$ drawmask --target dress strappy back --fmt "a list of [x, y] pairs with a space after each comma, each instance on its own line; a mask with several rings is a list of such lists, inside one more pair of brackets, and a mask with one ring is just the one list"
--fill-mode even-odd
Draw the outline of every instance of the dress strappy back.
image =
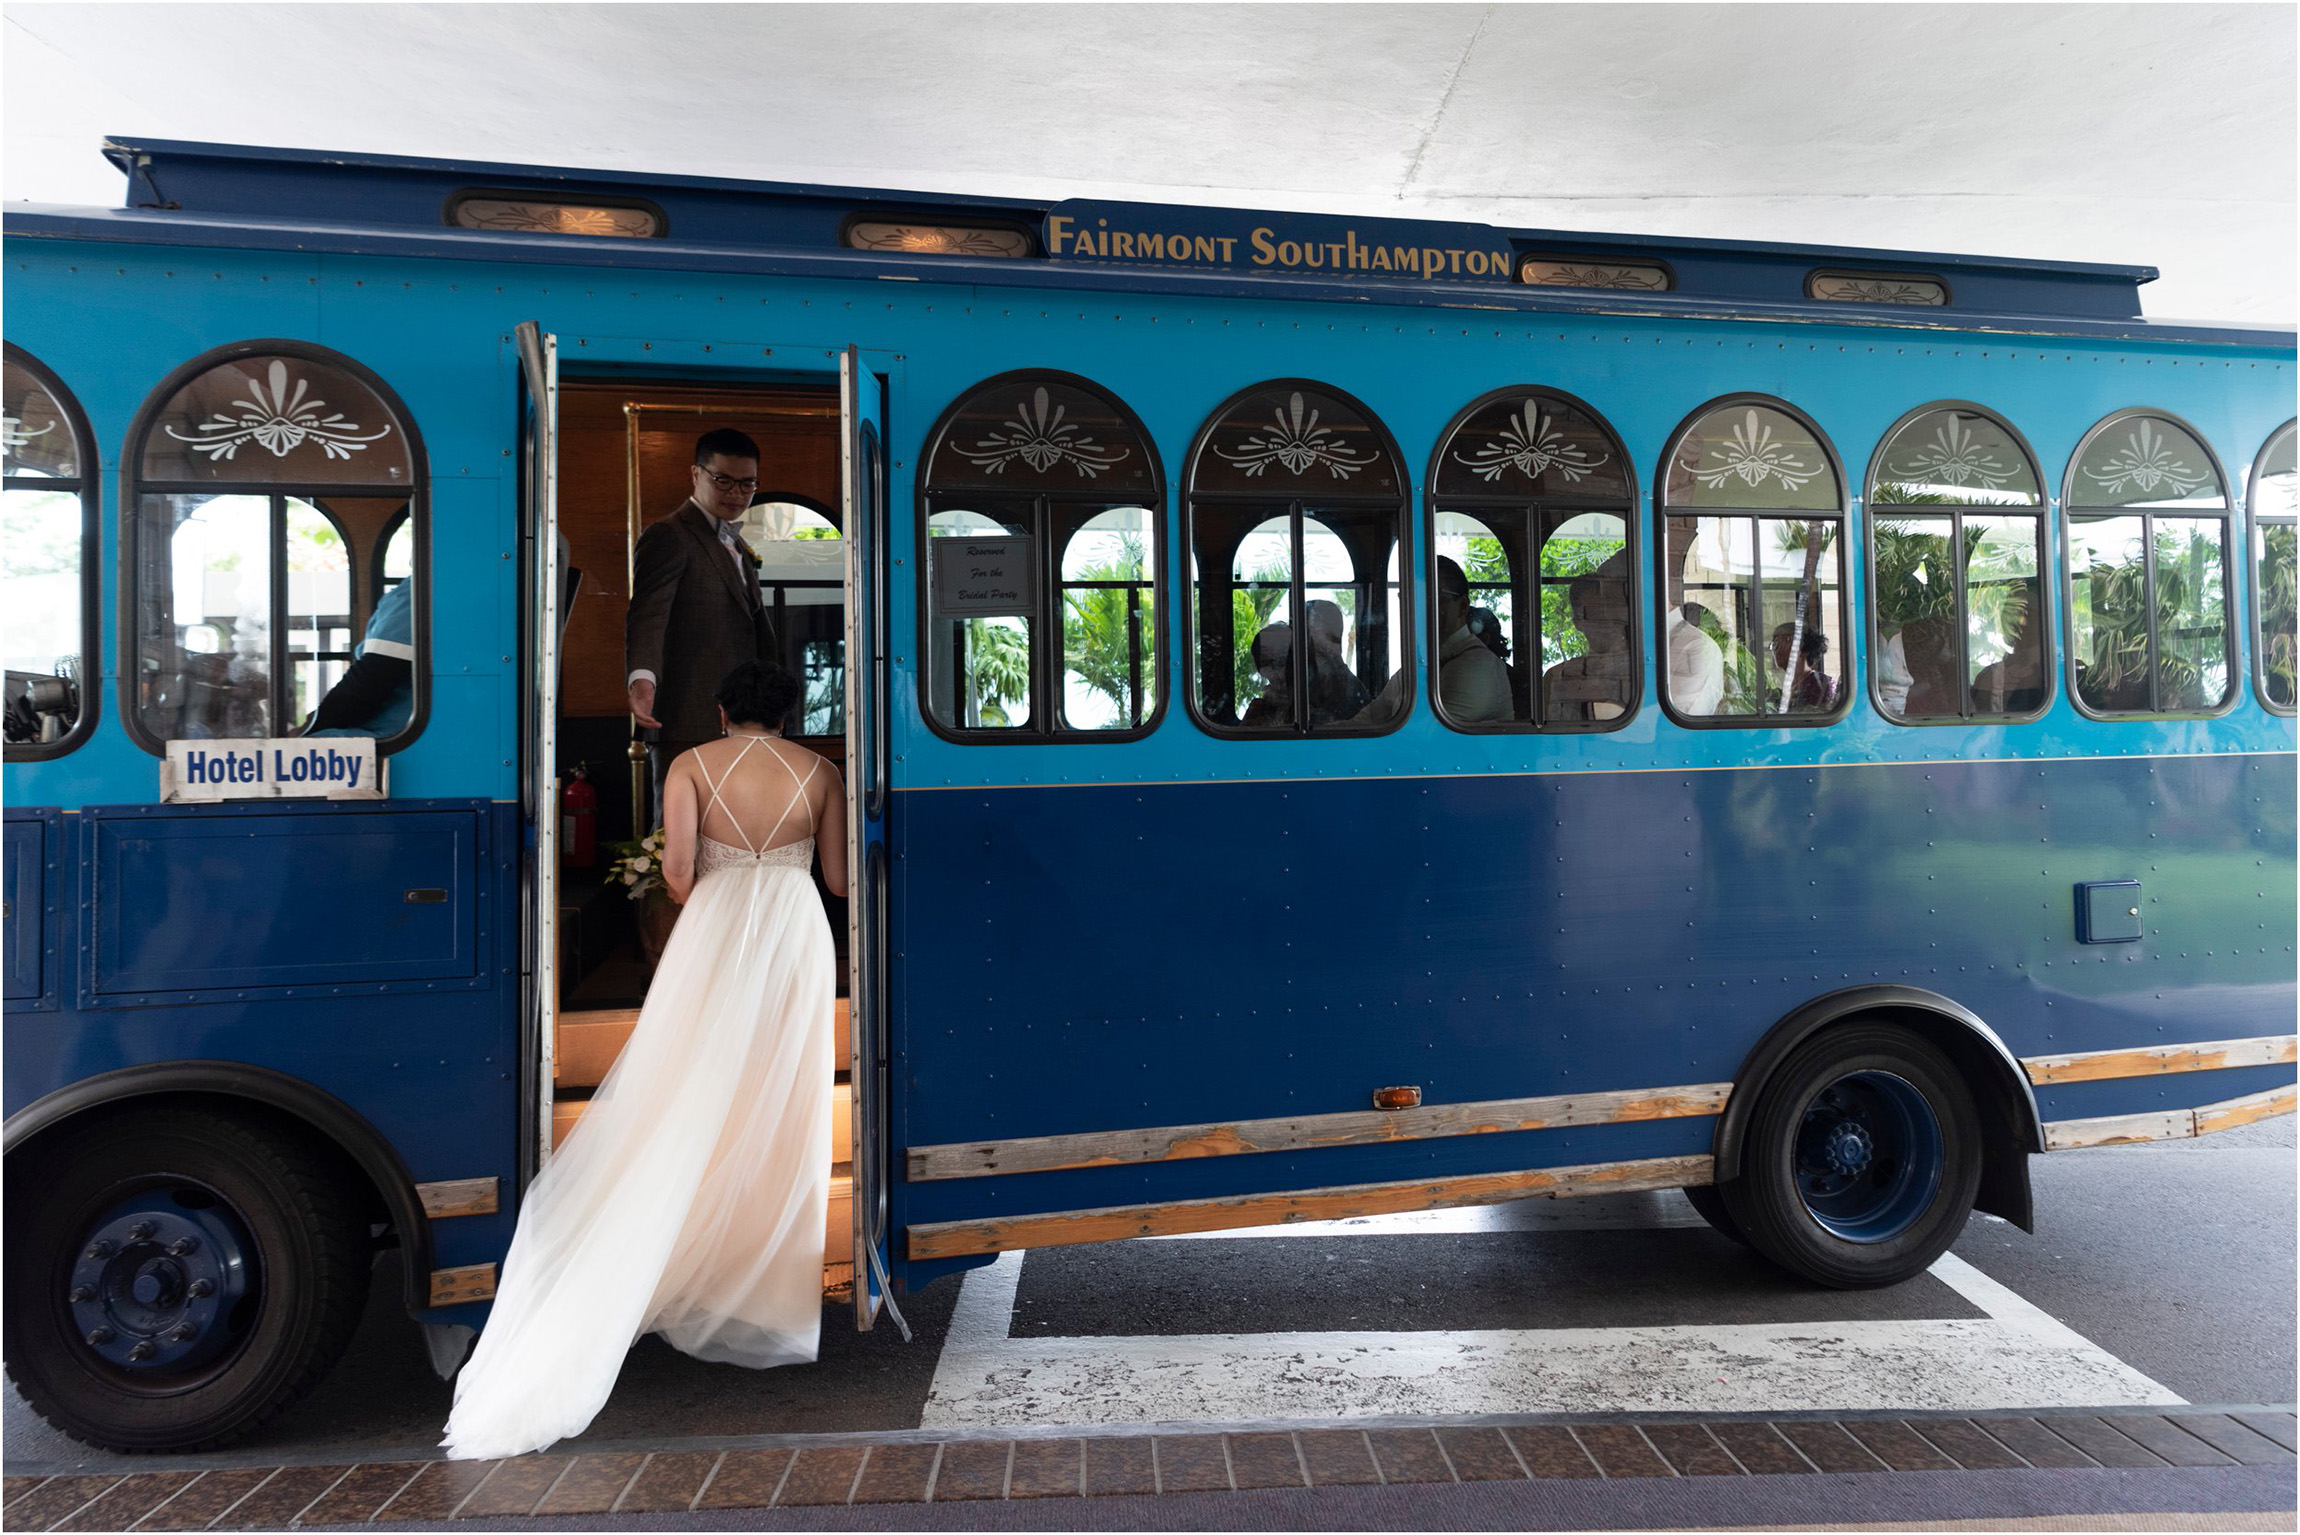
[[[812, 864], [814, 822], [807, 791], [820, 761], [810, 752], [807, 772], [801, 776], [778, 751], [768, 752], [792, 779], [797, 792], [764, 838], [755, 844], [719, 793], [752, 748], [767, 737], [748, 737], [715, 781], [699, 751], [694, 759], [711, 792], [703, 814], [716, 805], [742, 842], [741, 848], [711, 838], [698, 829], [697, 871], [701, 873], [743, 864], [808, 869]], [[804, 811], [807, 822], [806, 835], [782, 846], [773, 844], [794, 808]]]

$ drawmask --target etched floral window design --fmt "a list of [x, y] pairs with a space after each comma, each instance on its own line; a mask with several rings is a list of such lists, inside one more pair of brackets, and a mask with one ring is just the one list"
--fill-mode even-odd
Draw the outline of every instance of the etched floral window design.
[[1664, 461], [1660, 554], [1662, 696], [1678, 719], [1686, 723], [1824, 724], [1841, 717], [1847, 705], [1844, 491], [1832, 454], [1809, 423], [1782, 404], [1744, 398], [1703, 411], [1681, 428]]
[[[289, 735], [303, 730], [370, 640], [389, 645], [381, 654], [408, 661], [407, 672], [366, 712], [343, 711], [353, 732], [374, 735], [390, 750], [413, 738], [425, 655], [422, 593], [425, 514], [417, 453], [402, 413], [358, 369], [331, 354], [266, 352], [225, 358], [189, 373], [141, 415], [130, 441], [135, 472], [129, 523], [138, 602], [132, 625], [131, 732], [150, 750], [172, 739]], [[396, 547], [407, 560], [409, 589], [389, 620], [388, 642], [369, 630], [394, 583], [375, 567]]]
[[1642, 696], [1631, 543], [1637, 500], [1625, 453], [1610, 427], [1585, 404], [1547, 390], [1504, 390], [1468, 406], [1440, 441], [1432, 461], [1430, 562], [1424, 597], [1447, 629], [1449, 590], [1467, 592], [1461, 625], [1496, 659], [1507, 684], [1506, 709], [1491, 688], [1477, 689], [1474, 673], [1495, 668], [1446, 632], [1428, 685], [1439, 718], [1456, 730], [1597, 731], [1626, 725]]
[[1401, 724], [1414, 696], [1404, 563], [1405, 479], [1388, 435], [1361, 404], [1308, 381], [1258, 385], [1231, 398], [1202, 426], [1192, 452], [1186, 516], [1192, 627], [1191, 706], [1201, 724], [1214, 734], [1260, 740], [1381, 732]]
[[1159, 677], [1163, 643], [1157, 589], [1164, 548], [1164, 491], [1157, 451], [1125, 405], [1085, 380], [1051, 373], [1017, 373], [984, 381], [952, 403], [930, 437], [923, 497], [926, 556], [921, 574], [928, 635], [921, 682], [927, 716], [962, 741], [1128, 739], [1155, 726], [1162, 698]]
[[1897, 723], [2032, 717], [2048, 703], [2052, 689], [2043, 507], [2040, 479], [2025, 447], [2004, 424], [1983, 410], [1943, 405], [1915, 412], [1889, 432], [1874, 459], [1868, 491], [1873, 631], [1872, 685], [1879, 709]]
[[1519, 281], [1531, 285], [1618, 291], [1652, 292], [1667, 291], [1675, 287], [1669, 269], [1658, 264], [1577, 260], [1529, 255], [1519, 263]]
[[621, 205], [597, 205], [508, 198], [465, 196], [455, 202], [449, 219], [458, 227], [481, 231], [621, 238], [652, 238], [664, 233], [662, 216], [644, 207]]
[[1950, 303], [1947, 285], [1934, 277], [1895, 274], [1819, 271], [1810, 275], [1805, 288], [1809, 297], [1819, 301], [1890, 305], [1940, 307]]
[[849, 226], [845, 240], [851, 249], [896, 254], [950, 255], [1005, 259], [1029, 257], [1032, 249], [1030, 237], [1018, 229], [994, 226], [941, 225], [926, 223], [862, 221]]
[[2072, 692], [2084, 710], [2109, 717], [2208, 713], [2225, 706], [2236, 684], [2226, 576], [2231, 557], [2227, 494], [2215, 460], [2203, 443], [2176, 421], [2146, 411], [2113, 416], [2088, 432], [2071, 465], [2065, 487], [2069, 580]]

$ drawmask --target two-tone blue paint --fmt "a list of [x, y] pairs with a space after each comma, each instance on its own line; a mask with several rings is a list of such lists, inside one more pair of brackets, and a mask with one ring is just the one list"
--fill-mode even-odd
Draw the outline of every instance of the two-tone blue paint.
[[[105, 466], [102, 538], [108, 569], [119, 557], [120, 446], [152, 386], [181, 361], [223, 343], [284, 336], [342, 351], [378, 373], [403, 400], [431, 456], [431, 718], [392, 760], [394, 802], [298, 812], [411, 818], [468, 805], [495, 860], [470, 888], [487, 921], [490, 984], [453, 992], [232, 996], [215, 980], [82, 1010], [77, 995], [7, 1031], [10, 1108], [78, 1076], [162, 1058], [235, 1059], [308, 1077], [376, 1122], [421, 1179], [510, 1173], [516, 1144], [519, 712], [516, 322], [556, 330], [565, 375], [833, 383], [849, 343], [886, 382], [890, 532], [893, 1148], [915, 1144], [1361, 1108], [1371, 1086], [1418, 1081], [1431, 1102], [1726, 1079], [1769, 1025], [1815, 995], [1866, 979], [1925, 984], [1973, 1009], [2022, 1054], [2286, 1031], [2293, 1005], [2293, 725], [2242, 688], [2221, 718], [2104, 724], [2081, 717], [2061, 689], [2042, 719], [2023, 725], [1894, 727], [1863, 703], [1828, 729], [1681, 730], [1656, 707], [1651, 611], [1643, 612], [1644, 699], [1624, 728], [1603, 734], [1467, 736], [1418, 711], [1391, 735], [1345, 742], [1212, 740], [1177, 707], [1143, 740], [1030, 748], [946, 741], [919, 717], [917, 466], [928, 424], [977, 379], [1042, 367], [1091, 377], [1139, 413], [1172, 474], [1208, 411], [1240, 387], [1271, 376], [1313, 377], [1364, 400], [1399, 441], [1417, 487], [1442, 427], [1467, 400], [1514, 383], [1561, 387], [1602, 412], [1640, 468], [1639, 562], [1651, 567], [1653, 471], [1671, 430], [1703, 402], [1738, 390], [1776, 394], [1812, 416], [1855, 478], [1892, 422], [1930, 399], [1978, 401], [2024, 433], [2050, 486], [2091, 424], [2128, 406], [2168, 410], [2203, 434], [2240, 497], [2258, 448], [2291, 411], [2292, 337], [2058, 318], [2001, 334], [1976, 317], [1852, 315], [1821, 305], [1596, 300], [1514, 292], [1487, 308], [1376, 287], [807, 253], [706, 252], [362, 223], [348, 205], [337, 222], [238, 210], [9, 216], [7, 330], [79, 395]], [[1706, 1150], [1712, 1121], [1691, 1120], [894, 1187], [894, 1224]], [[57, 760], [6, 765], [9, 814], [49, 829], [60, 888], [89, 888], [106, 807], [149, 807], [157, 766], [121, 729], [118, 586], [103, 591], [101, 719], [91, 741]], [[2288, 1067], [2040, 1089], [2047, 1119], [2199, 1103], [2292, 1079]], [[2144, 883], [2152, 929], [2139, 945], [2076, 946], [2072, 885], [2128, 875]], [[186, 887], [95, 890], [103, 921], [183, 936], [218, 926]], [[437, 1223], [442, 1266], [498, 1255], [508, 1216]], [[1163, 507], [1162, 613], [1181, 614], [1178, 492]], [[86, 976], [86, 921], [73, 904], [56, 913], [57, 976]], [[1856, 615], [1867, 595], [1858, 515], [1846, 579]], [[2232, 568], [2228, 612], [2249, 613], [2250, 562]], [[1188, 682], [1179, 634], [1161, 681], [1170, 699]], [[142, 814], [146, 825], [239, 813], [205, 807]], [[1843, 680], [1865, 700], [1857, 646]]]

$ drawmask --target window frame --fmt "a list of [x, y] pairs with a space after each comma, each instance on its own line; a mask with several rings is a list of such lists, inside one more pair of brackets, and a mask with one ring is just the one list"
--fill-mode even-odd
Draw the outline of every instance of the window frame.
[[[1224, 741], [1294, 742], [1376, 738], [1397, 732], [1413, 716], [1419, 693], [1419, 658], [1413, 653], [1418, 589], [1411, 532], [1413, 489], [1407, 463], [1387, 423], [1358, 397], [1334, 385], [1297, 375], [1262, 379], [1230, 393], [1208, 413], [1194, 432], [1178, 494], [1181, 510], [1181, 549], [1186, 552], [1175, 573], [1182, 595], [1186, 639], [1184, 693], [1186, 711], [1203, 734]], [[1394, 502], [1395, 553], [1398, 563], [1400, 669], [1407, 677], [1398, 713], [1387, 724], [1362, 729], [1311, 725], [1307, 719], [1307, 646], [1295, 644], [1291, 658], [1295, 697], [1305, 702], [1303, 721], [1285, 729], [1255, 729], [1211, 720], [1199, 706], [1198, 686], [1200, 677], [1197, 592], [1188, 567], [1200, 505], [1263, 508], [1266, 517], [1287, 517], [1292, 548], [1288, 592], [1289, 615], [1298, 597], [1305, 613], [1308, 600], [1302, 560], [1303, 522], [1312, 507], [1381, 508], [1393, 505], [1390, 497], [1345, 491], [1322, 495], [1253, 496], [1228, 492], [1196, 493], [1197, 472], [1217, 427], [1244, 401], [1262, 393], [1297, 391], [1329, 397], [1357, 413], [1389, 456], [1399, 485]]]
[[[74, 751], [93, 736], [101, 710], [104, 678], [101, 611], [101, 464], [92, 427], [75, 394], [65, 387], [58, 376], [27, 349], [10, 340], [0, 345], [6, 361], [24, 369], [45, 389], [74, 436], [76, 490], [82, 503], [79, 571], [81, 656], [80, 709], [70, 729], [55, 742], [6, 744], [0, 758], [10, 763], [54, 760]], [[56, 481], [8, 480], [2, 488], [56, 488]]]
[[[2050, 712], [2057, 696], [2059, 672], [2052, 639], [2059, 629], [2051, 623], [2056, 584], [2049, 569], [2054, 539], [2052, 497], [2043, 476], [2041, 462], [2028, 438], [1999, 413], [1970, 400], [1934, 400], [1903, 413], [1878, 439], [1862, 483], [1864, 622], [1860, 635], [1868, 660], [1865, 691], [1878, 717], [1898, 728], [2030, 723]], [[1960, 576], [1955, 595], [1960, 649], [1960, 714], [1899, 717], [1886, 710], [1879, 694], [1885, 641], [1880, 632], [1876, 559], [1880, 545], [1875, 526], [1879, 513], [1874, 493], [1886, 449], [1905, 428], [1922, 417], [1945, 410], [1983, 415], [2007, 436], [2024, 455], [2041, 498], [2032, 509], [1921, 505], [1907, 508], [1908, 516], [1950, 517]], [[2048, 683], [2038, 709], [2022, 713], [1990, 714], [1973, 711], [1967, 580], [1962, 536], [1965, 514], [2035, 516], [2038, 525], [2039, 599], [2048, 609], [2037, 634], [2045, 653], [2040, 660]]]
[[[2268, 694], [2265, 656], [2263, 554], [2262, 523], [2257, 507], [2261, 466], [2279, 437], [2300, 431], [2300, 418], [2293, 418], [2270, 431], [2255, 454], [2247, 476], [2244, 514], [2251, 621], [2247, 648], [2253, 657], [2252, 684], [2256, 699], [2267, 712], [2284, 718], [2300, 713], [2300, 700], [2286, 706], [2275, 703]], [[2300, 524], [2300, 517], [2276, 516], [2264, 525], [2289, 526]]]
[[[411, 667], [411, 709], [407, 725], [393, 736], [377, 739], [378, 756], [394, 755], [419, 740], [427, 724], [430, 701], [431, 531], [429, 457], [413, 416], [399, 395], [375, 372], [348, 355], [309, 342], [275, 337], [232, 342], [201, 353], [173, 369], [150, 391], [132, 419], [120, 459], [119, 666], [125, 675], [138, 665], [139, 574], [143, 540], [143, 496], [258, 494], [274, 499], [303, 499], [317, 506], [326, 497], [404, 497], [413, 527], [410, 579], [417, 581], [410, 616], [415, 657]], [[252, 481], [235, 490], [229, 482], [210, 484], [145, 480], [142, 471], [146, 447], [163, 410], [183, 388], [206, 372], [231, 362], [274, 356], [317, 363], [344, 372], [368, 389], [392, 416], [408, 447], [410, 484], [403, 486]], [[138, 748], [155, 757], [165, 756], [166, 743], [152, 736], [138, 716], [133, 685], [117, 689], [122, 726]], [[268, 601], [276, 617], [287, 600], [282, 573], [284, 546], [276, 513], [271, 545], [273, 588]], [[285, 646], [285, 631], [274, 628], [275, 658], [293, 658]], [[269, 682], [276, 698], [282, 685], [276, 663]], [[351, 573], [354, 602], [361, 591], [361, 572]], [[275, 733], [265, 739], [296, 739]]]
[[[936, 418], [923, 442], [914, 488], [917, 547], [918, 710], [928, 729], [941, 739], [963, 746], [1122, 744], [1147, 738], [1165, 718], [1170, 697], [1167, 615], [1162, 610], [1170, 548], [1168, 503], [1171, 490], [1155, 438], [1137, 413], [1112, 390], [1081, 375], [1056, 369], [1038, 367], [1007, 370], [984, 378], [957, 392]], [[1155, 702], [1140, 724], [1125, 729], [1085, 730], [1061, 725], [1061, 551], [1053, 548], [1052, 530], [1058, 508], [1101, 504], [1106, 510], [1126, 499], [1084, 486], [1078, 490], [1051, 491], [1018, 479], [1010, 486], [934, 484], [929, 476], [941, 446], [964, 409], [985, 392], [1033, 382], [1052, 382], [1103, 401], [1130, 430], [1146, 456], [1152, 490], [1138, 500], [1152, 516], [1152, 645], [1146, 677], [1156, 688]], [[970, 728], [950, 725], [937, 717], [933, 702], [933, 645], [932, 524], [937, 499], [972, 492], [1011, 502], [1028, 502], [1032, 519], [1034, 602], [1031, 614], [1030, 724], [1020, 728]], [[1041, 650], [1051, 644], [1054, 654], [1050, 664], [1040, 665]]]
[[[1486, 391], [1457, 412], [1436, 438], [1423, 484], [1425, 585], [1435, 581], [1436, 519], [1441, 512], [1461, 512], [1491, 524], [1488, 511], [1516, 511], [1529, 530], [1545, 510], [1619, 515], [1623, 522], [1628, 576], [1629, 648], [1637, 695], [1619, 718], [1605, 721], [1547, 723], [1541, 717], [1541, 677], [1539, 669], [1529, 679], [1528, 696], [1535, 718], [1488, 724], [1456, 723], [1446, 716], [1434, 676], [1429, 696], [1433, 714], [1449, 729], [1468, 735], [1593, 734], [1623, 730], [1641, 711], [1646, 659], [1642, 628], [1636, 617], [1642, 611], [1641, 562], [1635, 557], [1641, 521], [1640, 490], [1632, 456], [1607, 417], [1579, 397], [1547, 385], [1512, 385]], [[1599, 500], [1533, 496], [1441, 495], [1438, 489], [1439, 465], [1458, 432], [1472, 419], [1506, 399], [1535, 398], [1565, 406], [1591, 421], [1616, 453], [1627, 489], [1626, 504], [1601, 504]], [[1512, 571], [1513, 611], [1525, 591], [1532, 595], [1534, 656], [1538, 662], [1541, 626], [1539, 553], [1529, 545], [1530, 571]], [[1426, 605], [1430, 665], [1436, 666], [1444, 637], [1436, 635], [1437, 605], [1433, 590]]]
[[[1842, 458], [1832, 441], [1811, 415], [1777, 396], [1741, 390], [1713, 398], [1690, 411], [1671, 430], [1656, 461], [1651, 490], [1651, 516], [1656, 569], [1653, 659], [1656, 693], [1664, 717], [1689, 730], [1811, 729], [1838, 725], [1849, 715], [1855, 690], [1851, 673], [1858, 634], [1851, 608], [1851, 585], [1860, 568], [1848, 544], [1854, 532], [1850, 489]], [[1677, 711], [1667, 685], [1669, 560], [1668, 520], [1674, 515], [1794, 520], [1832, 514], [1839, 529], [1838, 633], [1847, 639], [1837, 698], [1827, 712], [1732, 716], [1690, 716]], [[1718, 507], [1673, 508], [1667, 499], [1667, 477], [1686, 434], [1709, 416], [1737, 406], [1755, 406], [1784, 414], [1805, 428], [1822, 451], [1838, 488], [1835, 514], [1778, 509]]]
[[[2122, 407], [2100, 418], [2080, 435], [2065, 465], [2061, 488], [2059, 578], [2069, 593], [2063, 608], [2064, 667], [2068, 699], [2083, 718], [2101, 722], [2219, 718], [2233, 710], [2245, 690], [2236, 681], [2242, 662], [2234, 623], [2228, 620], [2228, 586], [2238, 553], [2231, 545], [2238, 528], [2238, 512], [2221, 459], [2205, 435], [2186, 419], [2158, 407]], [[2074, 631], [2076, 573], [2073, 566], [2073, 530], [2079, 514], [2096, 517], [2133, 516], [2143, 518], [2144, 600], [2149, 616], [2149, 688], [2153, 702], [2159, 682], [2156, 599], [2154, 521], [2161, 516], [2220, 520], [2221, 532], [2224, 631], [2223, 652], [2232, 681], [2218, 705], [2202, 710], [2102, 711], [2086, 703], [2075, 672], [2080, 658]], [[2174, 509], [2086, 506], [2074, 499], [2075, 480], [2087, 449], [2100, 437], [2119, 425], [2144, 418], [2170, 423], [2196, 442], [2206, 457], [2221, 492], [2222, 508], [2185, 512]]]
[[[818, 580], [793, 580], [771, 577], [761, 570], [756, 583], [762, 589], [762, 605], [770, 619], [771, 629], [781, 653], [776, 660], [802, 683], [802, 698], [793, 707], [803, 727], [806, 703], [804, 698], [805, 668], [789, 625], [787, 592], [791, 589], [844, 591], [843, 565], [841, 575]], [[817, 515], [839, 531], [842, 544], [846, 536], [842, 511], [804, 493], [778, 489], [770, 490], [762, 486], [754, 496], [752, 506], [777, 503], [797, 505]], [[843, 741], [844, 729], [827, 734], [807, 737], [802, 731], [785, 731], [790, 740]], [[771, 590], [772, 602], [764, 597]]]

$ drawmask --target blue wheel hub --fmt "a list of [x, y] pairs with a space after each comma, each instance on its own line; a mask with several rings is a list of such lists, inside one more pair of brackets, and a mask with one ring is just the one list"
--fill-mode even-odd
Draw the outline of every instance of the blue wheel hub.
[[1796, 1141], [1795, 1172], [1800, 1197], [1809, 1213], [1825, 1229], [1845, 1240], [1864, 1243], [1885, 1242], [1909, 1229], [1930, 1205], [1941, 1183], [1945, 1154], [1939, 1121], [1922, 1093], [1908, 1080], [1883, 1070], [1850, 1073], [1824, 1086], [1807, 1105]]
[[234, 1313], [253, 1288], [252, 1242], [235, 1212], [202, 1189], [175, 1186], [146, 1189], [107, 1208], [85, 1228], [64, 1297], [75, 1330], [88, 1350], [109, 1365], [138, 1374], [174, 1374], [198, 1368], [219, 1358], [238, 1340]]

